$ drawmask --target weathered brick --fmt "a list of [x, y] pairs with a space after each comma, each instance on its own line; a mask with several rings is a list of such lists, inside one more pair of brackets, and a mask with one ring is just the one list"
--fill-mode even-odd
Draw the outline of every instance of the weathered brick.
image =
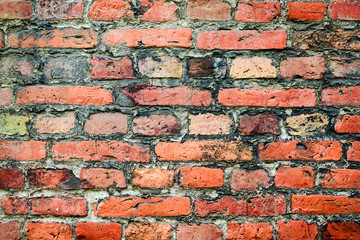
[[238, 31], [220, 30], [222, 31], [203, 32], [199, 32], [197, 38], [197, 48], [200, 49], [211, 50], [215, 49], [234, 50], [243, 50], [260, 49], [284, 49], [286, 46], [287, 34], [285, 30], [264, 31], [248, 30], [242, 31]]
[[302, 88], [304, 89], [285, 89], [281, 90], [269, 88], [265, 89], [258, 88], [246, 89], [229, 88], [225, 89], [220, 89], [218, 99], [220, 103], [226, 106], [255, 106], [278, 107], [312, 107], [317, 105], [317, 101], [315, 91], [314, 89]]
[[206, 114], [190, 115], [189, 116], [190, 123], [189, 126], [189, 134], [196, 135], [217, 135], [228, 134], [230, 133], [230, 129], [233, 122], [229, 116], [227, 115], [216, 115], [209, 113]]
[[284, 60], [280, 62], [280, 71], [281, 77], [289, 79], [293, 79], [295, 77], [299, 76], [305, 79], [322, 79], [323, 75], [325, 72], [325, 67], [324, 58], [322, 57], [316, 56], [313, 56], [309, 57], [305, 57], [287, 58], [287, 60]]
[[[21, 170], [20, 169], [8, 168], [0, 168], [0, 188], [21, 188], [23, 187], [25, 178]], [[0, 231], [0, 237], [1, 235], [1, 229]], [[1, 222], [0, 225], [1, 227]], [[1, 236], [0, 238], [1, 240]]]
[[144, 77], [155, 78], [181, 78], [182, 76], [182, 64], [176, 57], [164, 56], [157, 57], [153, 56], [154, 57], [147, 57], [138, 61], [138, 65], [139, 71]]
[[133, 161], [138, 162], [149, 162], [150, 158], [150, 152], [149, 148], [145, 146], [132, 144], [119, 141], [81, 141], [75, 142], [57, 142], [53, 144], [52, 149], [52, 156], [55, 161], [68, 161], [72, 159], [81, 159], [84, 161], [99, 161], [101, 162], [109, 159], [121, 162]]
[[109, 80], [114, 79], [129, 79], [134, 78], [132, 62], [128, 56], [126, 56], [120, 59], [113, 59], [105, 57], [95, 56], [94, 55], [90, 61], [90, 77], [93, 79], [105, 79]]
[[194, 167], [184, 166], [186, 167], [182, 167], [178, 168], [177, 173], [179, 184], [180, 185], [184, 187], [193, 188], [213, 188], [220, 187], [224, 185], [224, 172], [220, 169], [215, 169], [203, 167]]
[[171, 238], [172, 234], [172, 227], [170, 224], [164, 223], [135, 223], [128, 225], [125, 230], [125, 238], [128, 240], [136, 240], [140, 239], [145, 240], [155, 240], [153, 239], [167, 240]]
[[91, 86], [29, 86], [19, 90], [16, 103], [20, 105], [33, 104], [58, 104], [62, 105], [66, 104], [75, 105], [105, 105], [109, 104], [113, 102], [112, 95], [110, 91], [97, 86], [89, 87]]
[[308, 224], [304, 221], [300, 221], [293, 220], [286, 222], [282, 221], [278, 221], [277, 226], [278, 224], [278, 238], [276, 238], [280, 240], [297, 239], [303, 239], [314, 240], [318, 239], [318, 228], [317, 224]]
[[297, 116], [293, 116], [286, 119], [286, 122], [287, 126], [291, 129], [287, 132], [292, 135], [299, 136], [310, 136], [319, 133], [324, 133], [329, 123], [329, 117], [326, 115], [319, 113], [316, 113], [312, 114], [302, 114]]
[[4, 114], [0, 114], [0, 134], [9, 135], [25, 135], [29, 132], [27, 132], [26, 124], [29, 120], [29, 116], [15, 115], [7, 113], [2, 113]]
[[155, 147], [155, 152], [158, 157], [158, 161], [227, 161], [231, 162], [241, 160], [246, 161], [250, 161], [252, 158], [252, 149], [245, 147], [242, 143], [234, 141], [187, 141], [183, 143], [173, 142], [162, 142], [158, 143]]
[[273, 20], [279, 16], [281, 12], [280, 3], [272, 2], [256, 2], [248, 1], [250, 2], [239, 1], [237, 6], [237, 10], [235, 14], [235, 19], [240, 21], [247, 22], [269, 22]]
[[277, 74], [277, 70], [275, 66], [272, 65], [272, 60], [268, 58], [260, 57], [238, 57], [233, 60], [230, 71], [230, 77], [237, 79], [256, 78], [276, 78]]
[[58, 57], [52, 57], [45, 59], [43, 67], [44, 75], [47, 79], [51, 80], [56, 79], [72, 79], [81, 80], [87, 77], [89, 73], [89, 69], [88, 62], [85, 58], [78, 56], [62, 56]]
[[324, 89], [323, 89], [321, 94], [322, 100], [321, 104], [327, 106], [349, 106], [356, 107], [360, 106], [360, 86], [355, 86], [353, 87], [328, 88]]
[[208, 1], [200, 0], [190, 0], [188, 1], [187, 10], [187, 15], [189, 19], [194, 20], [199, 20], [222, 21], [226, 21], [231, 19], [231, 8], [229, 4], [221, 0], [212, 0]]
[[271, 224], [269, 223], [261, 223], [263, 222], [256, 223], [252, 223], [246, 222], [241, 224], [230, 222], [227, 227], [228, 228], [226, 238], [227, 240], [254, 239], [269, 240], [273, 240], [273, 228]]
[[123, 93], [131, 99], [138, 105], [150, 105], [154, 106], [161, 105], [169, 105], [192, 106], [209, 106], [211, 102], [211, 94], [209, 91], [198, 88], [194, 88], [182, 86], [170, 88], [164, 87], [144, 87], [132, 89], [130, 91], [122, 90]]
[[88, 134], [93, 135], [107, 135], [119, 133], [126, 134], [128, 130], [128, 117], [126, 114], [118, 113], [96, 113], [98, 114], [94, 114], [90, 115], [90, 119], [85, 122], [84, 129]]
[[162, 197], [152, 197], [148, 198], [132, 197], [115, 197], [111, 196], [109, 199], [102, 202], [97, 205], [96, 210], [96, 215], [102, 217], [128, 217], [135, 216], [139, 217], [154, 216], [163, 217], [176, 216], [180, 216], [189, 215], [191, 212], [190, 204], [191, 205], [190, 199], [186, 197], [170, 197], [166, 198]]
[[222, 232], [216, 225], [212, 224], [199, 224], [201, 225], [192, 224], [180, 223], [177, 228], [176, 237], [177, 240], [187, 240], [191, 239], [204, 240], [221, 240], [222, 238], [223, 233]]
[[220, 78], [224, 78], [226, 74], [226, 62], [223, 58], [203, 57], [199, 57], [197, 58], [193, 58], [189, 59], [187, 69], [187, 73], [189, 77], [194, 78], [214, 78], [212, 77]]
[[239, 118], [239, 124], [238, 128], [240, 133], [240, 135], [249, 135], [264, 134], [268, 133], [273, 134], [280, 135], [280, 130], [278, 126], [278, 120], [276, 116], [274, 115], [269, 114], [265, 114], [253, 115], [253, 116], [245, 114], [246, 115], [241, 115]]
[[102, 188], [107, 188], [114, 185], [118, 188], [125, 188], [126, 186], [126, 180], [123, 171], [114, 169], [93, 168], [85, 169], [84, 168], [80, 170], [80, 175], [81, 187], [85, 189]]
[[288, 12], [287, 17], [290, 19], [305, 21], [322, 21], [326, 12], [327, 5], [325, 3], [317, 2], [288, 2], [287, 5]]
[[333, 20], [348, 20], [346, 21], [352, 20], [359, 21], [360, 19], [360, 3], [356, 0], [338, 0], [334, 1], [331, 1], [329, 7], [329, 17]]
[[147, 21], [154, 21], [159, 22], [174, 21], [177, 19], [176, 14], [175, 14], [178, 8], [177, 7], [175, 3], [162, 1], [155, 1], [152, 3], [148, 5], [150, 5], [148, 9], [142, 14], [141, 19]]
[[76, 119], [74, 113], [69, 112], [69, 113], [64, 114], [60, 115], [55, 115], [47, 113], [45, 114], [41, 114], [37, 115], [36, 120], [34, 127], [38, 133], [49, 134], [63, 134], [68, 133], [73, 129], [75, 128], [75, 123]]
[[2, 0], [0, 3], [0, 19], [31, 19], [33, 10], [32, 7], [32, 1], [24, 1], [22, 0], [18, 1], [6, 0]]
[[4, 48], [5, 44], [4, 35], [2, 31], [0, 31], [0, 49]]
[[171, 135], [175, 135], [179, 133], [180, 131], [180, 124], [179, 120], [175, 117], [171, 115], [160, 115], [152, 114], [154, 115], [146, 116], [139, 116], [134, 118], [133, 121], [134, 125], [133, 126], [133, 131], [135, 134], [139, 134], [149, 136]]
[[356, 222], [353, 222], [350, 221], [346, 222], [333, 222], [325, 223], [322, 227], [322, 239], [324, 240], [339, 239], [356, 240], [360, 238], [360, 224]]
[[132, 11], [130, 3], [128, 1], [116, 0], [96, 0], [91, 6], [88, 15], [90, 19], [101, 21], [111, 21], [123, 19], [131, 19], [135, 16], [134, 15]]
[[274, 196], [267, 195], [263, 196], [256, 196], [248, 198], [247, 203], [248, 201], [248, 215], [257, 217], [262, 216], [275, 216], [282, 215], [286, 213], [286, 200], [284, 196], [282, 195], [276, 195]]
[[314, 141], [286, 141], [282, 142], [274, 142], [270, 143], [266, 146], [259, 144], [258, 148], [260, 161], [290, 161], [294, 160], [305, 161], [338, 161], [342, 156], [342, 148], [341, 144], [337, 141], [332, 142], [330, 141], [322, 141], [318, 142]]
[[235, 169], [232, 174], [230, 185], [232, 190], [240, 191], [245, 189], [246, 190], [256, 190], [261, 187], [265, 187], [266, 188], [270, 186], [270, 179], [268, 173], [263, 169], [251, 170], [239, 169]]
[[339, 133], [360, 133], [360, 116], [358, 115], [351, 115], [353, 116], [347, 115], [343, 115], [345, 116], [338, 116], [334, 127], [336, 132]]
[[15, 221], [9, 222], [4, 222], [0, 221], [0, 239], [7, 240], [19, 240], [20, 238], [20, 231], [21, 225], [20, 223]]
[[77, 223], [76, 224], [76, 235], [77, 239], [98, 240], [121, 240], [122, 227], [121, 224], [117, 223], [113, 223], [91, 222], [79, 222]]
[[46, 156], [46, 142], [36, 141], [11, 141], [1, 140], [0, 143], [0, 160], [6, 160], [29, 161], [38, 161], [45, 158]]
[[277, 187], [298, 188], [312, 188], [314, 185], [314, 181], [315, 179], [313, 167], [308, 166], [296, 167], [284, 166], [279, 168], [276, 172], [274, 181], [276, 186]]
[[190, 28], [177, 29], [153, 28], [147, 29], [119, 29], [111, 30], [103, 34], [103, 44], [107, 46], [114, 46], [125, 45], [129, 47], [181, 47], [186, 48], [191, 46], [192, 32]]
[[27, 239], [30, 240], [36, 240], [40, 239], [53, 240], [57, 239], [60, 240], [71, 240], [73, 235], [72, 231], [72, 227], [70, 225], [62, 223], [46, 222], [27, 222], [25, 230], [27, 235]]
[[76, 1], [60, 0], [39, 0], [37, 4], [37, 10], [38, 18], [41, 20], [50, 20], [73, 19], [80, 19], [82, 18], [83, 8], [83, 1], [81, 0]]
[[337, 29], [329, 31], [322, 31], [302, 32], [298, 32], [292, 35], [291, 38], [292, 46], [296, 48], [300, 48], [302, 50], [313, 48], [318, 48], [324, 51], [324, 49], [334, 48], [342, 50], [348, 50], [352, 51], [360, 50], [360, 41], [358, 40], [360, 37], [360, 30], [349, 31], [345, 31], [341, 29]]
[[360, 59], [356, 58], [355, 59], [343, 58], [336, 58], [338, 59], [334, 59], [330, 60], [330, 70], [333, 76], [339, 78], [341, 78], [360, 79]]
[[73, 174], [72, 170], [68, 169], [29, 169], [28, 174], [29, 182], [30, 186], [40, 187], [46, 189], [57, 189], [55, 188], [64, 189], [76, 189], [80, 188], [80, 180]]
[[132, 180], [133, 184], [142, 188], [168, 188], [172, 186], [174, 181], [174, 174], [175, 174], [174, 170], [170, 170], [161, 168], [136, 168], [133, 172], [133, 176]]
[[219, 199], [216, 201], [208, 201], [200, 198], [196, 198], [195, 203], [195, 212], [196, 216], [200, 217], [213, 216], [213, 215], [217, 216], [221, 215], [226, 216], [243, 216], [247, 215], [247, 204], [246, 200], [242, 199], [238, 200], [230, 197], [224, 197], [226, 198]]
[[322, 178], [319, 183], [323, 187], [321, 188], [335, 189], [352, 188], [356, 189], [360, 189], [360, 170], [354, 169], [330, 169], [326, 174], [322, 176]]
[[347, 160], [350, 161], [360, 161], [360, 142], [356, 141], [352, 142], [350, 147], [349, 148], [347, 152]]
[[1, 57], [0, 62], [0, 69], [1, 73], [0, 79], [0, 83], [16, 83], [21, 84], [34, 83], [38, 81], [37, 78], [39, 78], [39, 62], [33, 57], [28, 55], [28, 56], [11, 55], [7, 56]]
[[318, 195], [292, 195], [291, 203], [292, 201], [291, 207], [292, 213], [307, 214], [326, 214], [330, 215], [337, 214], [360, 214], [360, 198], [351, 198], [347, 196]]
[[12, 100], [13, 90], [10, 88], [0, 88], [0, 106], [7, 106], [11, 104]]

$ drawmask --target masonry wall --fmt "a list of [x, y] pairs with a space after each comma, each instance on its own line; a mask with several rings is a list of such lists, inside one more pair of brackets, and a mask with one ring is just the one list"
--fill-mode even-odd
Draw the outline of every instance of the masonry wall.
[[360, 1], [352, 0], [243, 2], [234, 0], [218, 1], [86, 0], [0, 0], [0, 239], [112, 239], [207, 240], [230, 239], [360, 239], [360, 140]]

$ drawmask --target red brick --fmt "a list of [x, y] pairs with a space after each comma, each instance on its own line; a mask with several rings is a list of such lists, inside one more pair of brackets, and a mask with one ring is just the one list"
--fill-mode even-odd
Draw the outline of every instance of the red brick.
[[272, 2], [256, 2], [248, 1], [250, 2], [239, 1], [235, 15], [235, 19], [240, 21], [247, 22], [269, 22], [273, 20], [279, 16], [281, 12], [280, 3]]
[[9, 35], [9, 43], [8, 47], [13, 48], [94, 48], [97, 44], [97, 33], [91, 29], [71, 28], [61, 28], [63, 29], [43, 30], [27, 30]]
[[292, 198], [292, 206], [291, 204], [292, 213], [307, 214], [326, 214], [330, 215], [337, 214], [360, 214], [360, 198], [350, 198], [347, 196], [342, 196], [320, 195], [293, 195]]
[[287, 60], [281, 61], [280, 64], [280, 73], [282, 77], [288, 79], [292, 79], [295, 77], [299, 76], [305, 79], [322, 79], [323, 75], [325, 72], [325, 67], [324, 58], [322, 57], [316, 56], [313, 56], [309, 57], [305, 57], [287, 58]]
[[356, 0], [337, 0], [335, 1], [331, 1], [329, 7], [329, 17], [334, 20], [355, 20], [359, 21], [360, 19], [360, 2]]
[[306, 88], [302, 89], [285, 89], [281, 90], [269, 88], [265, 89], [257, 88], [247, 89], [243, 89], [230, 88], [226, 89], [220, 89], [218, 99], [220, 103], [226, 106], [255, 106], [278, 107], [313, 107], [317, 105], [317, 102], [315, 90]]
[[133, 184], [142, 188], [167, 188], [172, 187], [174, 179], [174, 170], [170, 170], [161, 168], [136, 168], [133, 172], [133, 176], [132, 180]]
[[38, 161], [45, 158], [46, 156], [46, 142], [36, 141], [9, 141], [1, 140], [0, 143], [0, 160], [7, 160], [30, 161]]
[[114, 185], [118, 188], [125, 188], [126, 186], [126, 180], [123, 171], [114, 169], [93, 168], [85, 169], [84, 168], [80, 170], [80, 173], [81, 187], [86, 189], [101, 188], [107, 188]]
[[244, 114], [246, 115], [241, 115], [239, 118], [239, 125], [238, 130], [239, 128], [240, 135], [249, 135], [264, 134], [268, 133], [273, 134], [280, 135], [280, 130], [278, 126], [278, 120], [276, 116], [275, 115], [265, 114], [253, 115], [248, 115]]
[[220, 30], [222, 31], [204, 32], [199, 32], [197, 38], [197, 48], [200, 49], [210, 50], [217, 49], [231, 50], [262, 49], [284, 49], [286, 46], [287, 35], [285, 30], [263, 31], [261, 32], [253, 30], [238, 31]]
[[360, 239], [360, 224], [356, 222], [352, 222], [348, 221], [349, 222], [333, 222], [325, 223], [322, 227], [322, 239], [324, 240], [341, 239], [352, 240], [356, 240]]
[[84, 129], [88, 134], [93, 135], [107, 135], [119, 133], [126, 134], [128, 130], [128, 117], [126, 114], [118, 113], [96, 113], [98, 114], [94, 114], [90, 115], [90, 119], [85, 122]]
[[125, 45], [128, 47], [139, 47], [140, 45], [143, 47], [181, 47], [186, 48], [191, 46], [192, 32], [190, 28], [177, 29], [153, 28], [147, 29], [121, 29], [111, 30], [103, 34], [103, 44], [109, 46], [114, 46]]
[[121, 236], [122, 228], [121, 224], [117, 223], [112, 223], [90, 222], [78, 222], [76, 225], [76, 235], [77, 239], [96, 240], [121, 240]]
[[336, 132], [339, 133], [360, 133], [360, 116], [358, 115], [351, 115], [353, 116], [347, 115], [343, 115], [345, 116], [338, 116], [334, 127]]
[[221, 0], [212, 0], [208, 1], [200, 0], [190, 0], [188, 1], [187, 10], [187, 15], [189, 19], [194, 20], [199, 20], [222, 21], [226, 21], [231, 20], [231, 8], [229, 4]]
[[304, 21], [322, 21], [326, 12], [327, 5], [325, 3], [317, 2], [289, 2], [288, 4], [287, 2], [288, 15], [287, 15], [289, 19], [299, 20]]
[[132, 62], [128, 56], [126, 56], [120, 59], [113, 59], [105, 57], [95, 56], [94, 55], [90, 61], [90, 77], [93, 79], [129, 79], [134, 78], [133, 73], [133, 69]]
[[259, 144], [258, 148], [260, 161], [287, 161], [291, 160], [310, 161], [328, 161], [332, 160], [337, 161], [341, 159], [342, 153], [342, 147], [339, 142], [323, 141], [318, 142], [312, 141], [286, 141], [282, 142], [274, 142], [270, 143], [266, 146]]
[[41, 239], [52, 240], [71, 240], [73, 235], [71, 226], [63, 223], [45, 222], [29, 222], [25, 224], [27, 225], [25, 230], [27, 235], [27, 239], [30, 240], [37, 240]]
[[233, 122], [230, 117], [231, 116], [225, 115], [216, 115], [209, 113], [205, 114], [191, 115], [189, 115], [190, 124], [189, 125], [189, 134], [198, 135], [217, 135], [228, 134], [230, 133], [230, 129]]
[[0, 188], [21, 188], [23, 187], [25, 178], [21, 170], [20, 169], [6, 168], [0, 168]]
[[21, 105], [32, 104], [54, 104], [67, 105], [65, 104], [74, 105], [106, 105], [112, 103], [113, 101], [111, 92], [98, 86], [89, 87], [87, 86], [30, 86], [19, 90], [17, 97], [17, 104]]
[[230, 141], [188, 141], [183, 143], [173, 142], [162, 142], [158, 143], [155, 147], [155, 152], [158, 157], [158, 161], [227, 161], [231, 162], [240, 160], [249, 161], [252, 159], [252, 149], [244, 147], [240, 142]]
[[247, 204], [246, 200], [241, 199], [239, 200], [230, 197], [226, 197], [215, 201], [208, 201], [200, 198], [196, 198], [195, 203], [195, 212], [196, 216], [200, 217], [213, 216], [213, 215], [218, 216], [246, 216], [247, 214]]
[[248, 215], [257, 217], [260, 216], [275, 216], [282, 215], [286, 213], [286, 200], [284, 196], [283, 195], [279, 195], [275, 196], [265, 195], [267, 196], [256, 196], [248, 198], [247, 203], [248, 201]]
[[97, 205], [96, 211], [96, 215], [102, 217], [143, 217], [156, 216], [161, 217], [180, 216], [189, 215], [191, 212], [190, 204], [191, 205], [190, 199], [186, 197], [170, 197], [166, 198], [162, 197], [151, 197], [146, 199], [138, 197], [112, 197], [112, 195], [109, 199], [102, 202]]
[[269, 223], [252, 223], [246, 222], [241, 224], [235, 223], [233, 223], [229, 222], [227, 228], [228, 228], [226, 238], [228, 240], [237, 240], [254, 239], [269, 240], [273, 240], [273, 228], [271, 224]]
[[21, 1], [23, 0], [18, 1], [6, 0], [2, 0], [0, 3], [0, 19], [31, 19], [33, 10], [32, 7], [32, 1]]
[[29, 197], [25, 198], [8, 196], [3, 198], [0, 202], [0, 207], [8, 214], [22, 214], [31, 213], [35, 215], [42, 215], [65, 216], [87, 216], [87, 203], [85, 199], [81, 198], [77, 198], [65, 196], [43, 197]]
[[150, 158], [150, 151], [148, 147], [140, 145], [136, 145], [118, 141], [80, 141], [78, 142], [60, 142], [54, 143], [52, 148], [53, 158], [56, 161], [68, 161], [72, 159], [81, 159], [84, 161], [99, 161], [101, 162], [110, 159], [121, 162], [133, 161], [138, 162], [149, 162]]
[[360, 170], [354, 169], [330, 169], [323, 177], [320, 181], [320, 185], [324, 188], [335, 189], [349, 188], [360, 189]]
[[162, 240], [167, 240], [171, 238], [172, 234], [172, 227], [170, 224], [164, 223], [134, 223], [129, 225], [128, 225], [125, 230], [125, 238], [128, 240], [136, 240], [140, 239], [145, 240], [153, 240], [157, 239]]
[[80, 19], [82, 18], [83, 8], [83, 1], [81, 0], [77, 1], [59, 0], [39, 0], [37, 4], [37, 10], [38, 18], [41, 20], [50, 20], [73, 19]]
[[154, 1], [151, 5], [149, 9], [145, 11], [141, 17], [142, 20], [149, 21], [163, 22], [170, 21], [175, 21], [177, 18], [175, 14], [178, 8], [177, 8], [176, 4], [170, 2], [160, 1]]
[[116, 0], [97, 0], [92, 4], [88, 14], [89, 18], [100, 21], [111, 21], [123, 19], [131, 19], [135, 16], [134, 15], [132, 11], [130, 3], [128, 1]]
[[133, 119], [133, 131], [135, 134], [139, 134], [149, 136], [171, 135], [175, 135], [179, 133], [180, 131], [180, 124], [179, 120], [175, 117], [171, 115], [151, 115], [149, 116], [140, 116]]
[[216, 225], [212, 224], [199, 224], [201, 225], [192, 224], [180, 223], [177, 228], [176, 239], [179, 240], [187, 240], [191, 239], [202, 240], [221, 240], [222, 238], [223, 233], [222, 232]]
[[64, 189], [78, 189], [80, 186], [80, 180], [73, 174], [72, 170], [66, 169], [29, 169], [28, 172], [29, 182], [30, 186], [34, 186], [39, 187], [46, 189], [57, 189], [55, 188]]
[[128, 91], [122, 90], [122, 92], [139, 105], [147, 105], [154, 106], [161, 105], [165, 106], [168, 105], [191, 106], [209, 106], [211, 102], [211, 93], [206, 90], [202, 90], [198, 88], [193, 88], [182, 86], [170, 88], [164, 87], [150, 87], [135, 89]]
[[315, 179], [313, 167], [307, 166], [297, 167], [283, 166], [285, 167], [280, 167], [276, 172], [274, 181], [276, 186], [277, 187], [298, 188], [312, 188], [314, 185], [314, 181]]
[[12, 96], [13, 92], [11, 88], [0, 88], [0, 106], [7, 106], [11, 104], [12, 100]]
[[34, 127], [38, 133], [53, 134], [63, 134], [68, 133], [73, 129], [75, 128], [75, 121], [76, 121], [74, 113], [67, 113], [63, 115], [58, 116], [50, 114], [46, 113], [48, 114], [40, 114], [36, 116], [36, 121]]
[[360, 142], [356, 141], [355, 141], [351, 143], [351, 147], [350, 145], [349, 148], [347, 152], [347, 160], [350, 161], [360, 161]]
[[4, 39], [4, 35], [2, 31], [0, 31], [0, 49], [4, 48], [5, 44]]
[[278, 221], [278, 234], [277, 238], [278, 240], [299, 239], [303, 239], [314, 240], [318, 239], [318, 228], [317, 224], [308, 224], [304, 221], [298, 221], [293, 220], [286, 222], [282, 221]]
[[12, 221], [14, 222], [4, 222], [0, 221], [0, 239], [7, 240], [19, 240], [20, 238], [20, 230], [21, 224], [18, 222]]
[[224, 185], [224, 172], [220, 169], [215, 169], [203, 167], [190, 167], [186, 166], [184, 167], [178, 168], [177, 173], [177, 175], [179, 179], [179, 184], [184, 187], [193, 188], [213, 188], [220, 187]]
[[330, 60], [330, 70], [333, 76], [339, 78], [341, 78], [360, 79], [360, 59], [356, 58], [357, 59], [341, 58], [337, 58]]
[[356, 107], [360, 106], [360, 86], [356, 86], [352, 87], [348, 87], [332, 88], [327, 88], [322, 90], [322, 100], [321, 104], [327, 106], [349, 106]]
[[238, 191], [245, 190], [243, 189], [250, 190], [256, 190], [261, 187], [265, 187], [266, 188], [270, 186], [270, 179], [267, 172], [263, 169], [251, 170], [239, 169], [235, 169], [233, 172], [230, 185], [231, 185], [231, 189]]

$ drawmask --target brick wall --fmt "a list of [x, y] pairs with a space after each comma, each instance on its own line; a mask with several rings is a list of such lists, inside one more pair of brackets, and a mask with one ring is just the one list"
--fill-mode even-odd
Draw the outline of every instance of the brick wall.
[[0, 239], [59, 239], [126, 239], [130, 240], [147, 239], [207, 240], [234, 239], [360, 239], [360, 83], [360, 4], [359, 0], [285, 1], [190, 0], [186, 1], [125, 0], [0, 0]]

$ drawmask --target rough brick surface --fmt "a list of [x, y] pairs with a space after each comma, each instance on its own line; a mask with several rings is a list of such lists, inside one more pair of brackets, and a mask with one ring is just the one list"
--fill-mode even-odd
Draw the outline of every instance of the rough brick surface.
[[176, 58], [165, 56], [161, 57], [148, 57], [144, 59], [139, 60], [138, 64], [139, 70], [139, 71], [143, 76], [153, 78], [181, 78], [182, 76], [182, 65], [180, 61]]
[[34, 126], [37, 132], [47, 134], [61, 134], [68, 133], [73, 129], [75, 128], [75, 123], [76, 119], [74, 113], [67, 113], [67, 114], [56, 116], [49, 114], [41, 114], [37, 116], [35, 125]]
[[287, 2], [288, 18], [291, 19], [305, 21], [320, 21], [324, 19], [324, 15], [326, 14], [326, 10], [327, 6], [325, 3], [317, 2], [289, 2], [288, 4]]
[[22, 188], [24, 183], [25, 178], [21, 170], [17, 169], [4, 168], [0, 168], [0, 188]]
[[187, 15], [189, 19], [194, 20], [202, 20], [219, 21], [223, 21], [230, 20], [231, 16], [231, 10], [229, 4], [222, 0], [216, 1], [193, 0], [189, 0], [188, 2], [187, 11]]
[[219, 187], [223, 186], [224, 182], [224, 174], [222, 170], [220, 169], [214, 169], [202, 167], [182, 167], [177, 170], [177, 175], [179, 179], [179, 184], [184, 187], [193, 188], [212, 188]]
[[88, 15], [90, 19], [101, 21], [111, 21], [126, 18], [130, 19], [133, 18], [133, 13], [131, 9], [131, 7], [128, 1], [116, 0], [96, 0], [91, 6]]
[[263, 2], [243, 1], [239, 1], [235, 15], [235, 19], [240, 21], [247, 22], [269, 22], [273, 20], [279, 16], [281, 12], [280, 3], [274, 2]]
[[360, 5], [358, 1], [354, 0], [338, 0], [336, 1], [331, 1], [329, 7], [329, 17], [334, 20], [345, 20], [349, 21], [354, 20], [359, 20], [360, 18]]
[[232, 222], [230, 222], [227, 227], [228, 227], [226, 238], [227, 240], [248, 239], [258, 239], [269, 240], [273, 239], [273, 229], [272, 224], [259, 222], [260, 223], [251, 223], [247, 222], [240, 224]]
[[190, 122], [189, 129], [189, 134], [198, 135], [217, 135], [228, 134], [230, 133], [230, 129], [233, 122], [229, 116], [225, 115], [216, 115], [212, 114], [208, 114], [190, 115], [189, 118]]
[[12, 100], [12, 96], [13, 92], [11, 88], [0, 88], [0, 106], [7, 106], [11, 104]]
[[126, 180], [124, 174], [121, 170], [110, 169], [94, 168], [90, 168], [88, 169], [81, 169], [80, 174], [81, 187], [86, 189], [101, 188], [107, 188], [111, 186], [115, 186], [118, 188], [125, 188], [126, 186]]
[[223, 234], [219, 228], [215, 225], [211, 224], [202, 224], [198, 225], [194, 224], [188, 224], [182, 223], [177, 227], [177, 231], [176, 236], [177, 240], [197, 239], [200, 240], [221, 240]]
[[0, 160], [7, 160], [30, 161], [38, 161], [45, 158], [46, 156], [46, 142], [36, 141], [9, 141], [1, 140], [0, 143]]
[[83, 5], [84, 5], [82, 0], [77, 1], [57, 0], [39, 0], [37, 3], [37, 10], [38, 18], [41, 20], [52, 20], [71, 19], [75, 19], [82, 18], [83, 9]]
[[128, 225], [125, 230], [125, 236], [127, 240], [136, 240], [140, 238], [140, 239], [147, 240], [157, 239], [166, 240], [170, 239], [172, 235], [172, 228], [170, 224], [164, 223], [135, 223]]
[[149, 116], [137, 117], [133, 119], [133, 131], [135, 134], [139, 134], [148, 136], [171, 135], [175, 135], [179, 133], [180, 129], [180, 122], [174, 116], [170, 115], [151, 115]]
[[312, 167], [307, 166], [299, 167], [294, 167], [294, 168], [287, 166], [283, 166], [285, 167], [280, 167], [276, 172], [274, 181], [276, 186], [278, 187], [297, 188], [312, 188], [314, 185], [315, 176], [314, 175], [314, 171]]
[[241, 115], [239, 118], [239, 125], [238, 130], [239, 128], [240, 135], [249, 135], [264, 134], [269, 133], [278, 135], [280, 134], [280, 130], [278, 126], [278, 121], [275, 115], [265, 114], [261, 114], [253, 116], [249, 115]]
[[313, 240], [318, 239], [318, 226], [315, 224], [308, 224], [304, 221], [297, 221], [293, 220], [293, 221], [286, 222], [282, 221], [278, 221], [278, 238], [276, 238], [280, 240], [293, 239], [306, 239]]
[[126, 56], [118, 60], [116, 59], [107, 58], [105, 57], [95, 56], [91, 59], [90, 64], [90, 77], [94, 79], [122, 79], [133, 78], [134, 76], [133, 77], [132, 61]]
[[305, 79], [321, 79], [323, 75], [325, 72], [325, 66], [324, 59], [325, 58], [321, 57], [314, 56], [312, 57], [289, 58], [288, 59], [281, 62], [280, 65], [280, 73], [283, 78], [286, 78], [291, 79], [297, 76], [301, 76]]
[[142, 188], [168, 188], [172, 186], [173, 185], [174, 177], [174, 170], [169, 170], [161, 168], [136, 168], [133, 172], [133, 176], [132, 180], [133, 184]]
[[315, 113], [313, 114], [303, 114], [295, 116], [289, 117], [286, 120], [286, 124], [288, 125], [289, 129], [288, 133], [292, 135], [299, 136], [309, 136], [314, 135], [320, 133], [324, 133], [329, 123], [329, 117], [323, 114], [319, 113]]
[[29, 182], [31, 186], [39, 187], [49, 189], [57, 188], [66, 189], [77, 189], [80, 187], [80, 183], [79, 179], [75, 176], [71, 170], [65, 169], [58, 169], [54, 170], [50, 169], [29, 169], [28, 174]]
[[32, 16], [32, 12], [33, 10], [31, 1], [17, 1], [5, 0], [0, 3], [0, 19], [30, 19]]
[[360, 170], [354, 169], [330, 169], [330, 171], [324, 175], [323, 174], [323, 178], [320, 181], [320, 185], [324, 188], [336, 189], [349, 188], [354, 188], [359, 189], [360, 187]]
[[118, 223], [109, 223], [87, 222], [78, 222], [76, 225], [76, 235], [77, 239], [102, 240], [121, 240], [122, 226]]
[[[151, 21], [162, 22], [173, 21], [177, 19], [176, 14], [178, 8], [175, 3], [162, 1], [153, 1], [153, 3], [151, 4], [144, 4], [146, 5], [150, 5], [148, 9], [144, 12], [142, 16], [142, 20]], [[147, 3], [147, 0], [143, 1]]]
[[349, 115], [346, 115], [342, 116], [338, 116], [334, 127], [336, 132], [339, 133], [360, 133], [360, 116], [356, 115], [351, 116]]
[[85, 122], [84, 129], [88, 134], [95, 135], [108, 135], [118, 133], [126, 134], [128, 130], [128, 117], [126, 114], [118, 113], [97, 113], [99, 114], [94, 114], [90, 115], [90, 119]]
[[0, 238], [6, 240], [8, 239], [11, 240], [17, 239], [16, 240], [20, 239], [20, 230], [21, 224], [18, 222], [12, 221], [14, 222], [2, 222], [1, 220], [0, 225]]
[[360, 236], [360, 224], [356, 222], [353, 222], [350, 221], [346, 222], [333, 222], [325, 223], [322, 227], [322, 239], [344, 239], [355, 240], [359, 238]]
[[55, 239], [68, 240], [72, 239], [73, 234], [72, 232], [72, 228], [70, 225], [61, 223], [45, 222], [29, 222], [26, 224], [26, 228], [25, 230], [27, 235], [27, 239], [31, 240], [42, 239]]
[[342, 59], [336, 58], [330, 61], [330, 70], [333, 76], [339, 78], [348, 78], [359, 79], [360, 77], [360, 59], [347, 59], [349, 58]]
[[232, 174], [231, 181], [231, 189], [238, 191], [245, 190], [256, 190], [261, 187], [265, 187], [265, 188], [269, 187], [270, 183], [269, 185], [270, 179], [268, 173], [264, 170], [263, 169], [253, 170], [235, 169]]
[[277, 70], [276, 70], [275, 66], [272, 65], [272, 60], [267, 58], [257, 57], [249, 58], [241, 57], [237, 57], [232, 63], [231, 67], [230, 74], [231, 77], [236, 79], [257, 78], [276, 78], [277, 74]]

